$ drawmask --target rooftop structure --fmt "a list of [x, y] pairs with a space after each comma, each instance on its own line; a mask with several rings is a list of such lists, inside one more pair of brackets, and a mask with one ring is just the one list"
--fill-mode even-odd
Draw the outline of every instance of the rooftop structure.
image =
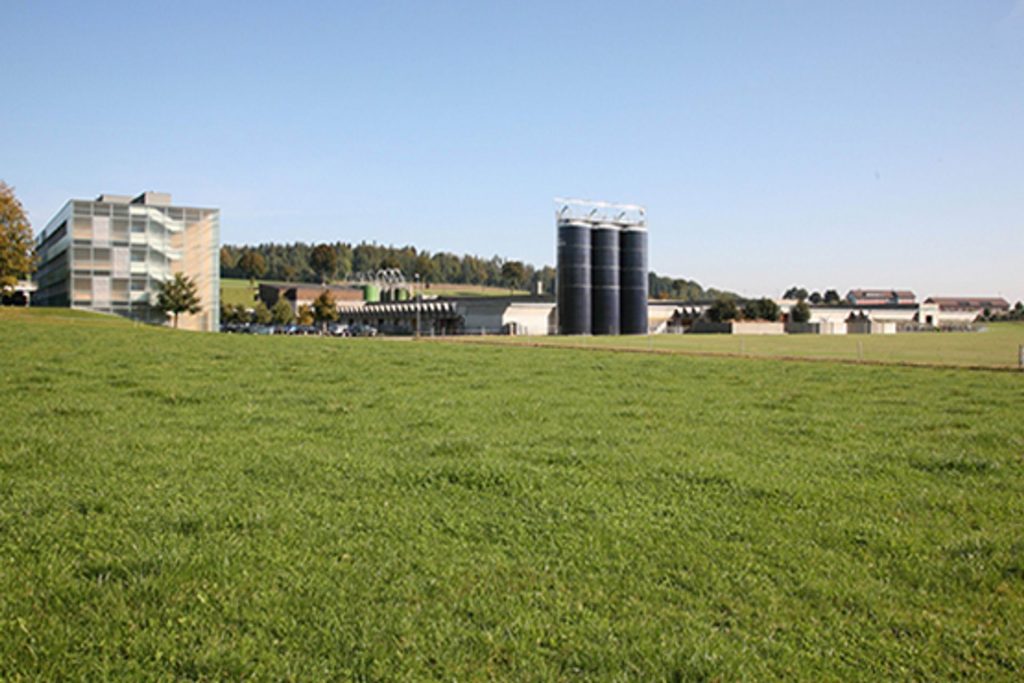
[[936, 304], [941, 311], [982, 311], [986, 309], [993, 311], [1006, 311], [1010, 309], [1010, 304], [1003, 297], [928, 297], [924, 303]]
[[846, 294], [846, 301], [855, 306], [896, 305], [913, 305], [917, 302], [914, 292], [907, 290], [879, 289], [853, 289]]
[[293, 313], [297, 313], [300, 306], [312, 304], [324, 291], [328, 291], [336, 303], [345, 303], [362, 302], [364, 298], [364, 288], [347, 285], [325, 285], [278, 283], [260, 283], [258, 291], [258, 297], [268, 308], [274, 306], [282, 297], [291, 306]]

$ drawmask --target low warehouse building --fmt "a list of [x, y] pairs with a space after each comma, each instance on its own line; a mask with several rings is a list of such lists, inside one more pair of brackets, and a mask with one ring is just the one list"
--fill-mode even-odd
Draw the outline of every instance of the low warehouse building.
[[1004, 313], [1010, 310], [1010, 304], [1003, 297], [930, 297], [924, 302], [937, 308], [936, 319], [936, 325], [947, 325], [968, 324], [973, 322], [986, 311], [993, 313]]
[[462, 331], [467, 334], [506, 334], [535, 336], [555, 334], [557, 329], [556, 301], [551, 297], [512, 296], [510, 297], [469, 297], [446, 300], [453, 303], [462, 320]]

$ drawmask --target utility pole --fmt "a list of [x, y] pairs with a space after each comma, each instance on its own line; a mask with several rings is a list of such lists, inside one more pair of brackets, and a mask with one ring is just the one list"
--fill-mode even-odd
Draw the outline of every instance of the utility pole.
[[416, 321], [415, 338], [418, 339], [420, 335], [420, 316], [421, 298], [419, 289], [420, 275], [419, 273], [414, 273], [414, 304], [416, 311]]

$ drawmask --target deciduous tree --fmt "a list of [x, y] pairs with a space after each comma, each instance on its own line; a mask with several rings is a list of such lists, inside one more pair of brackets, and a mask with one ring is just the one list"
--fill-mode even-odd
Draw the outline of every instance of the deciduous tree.
[[0, 293], [14, 288], [18, 280], [28, 277], [34, 269], [34, 242], [30, 224], [20, 202], [16, 197], [12, 188], [0, 180]]
[[313, 319], [322, 326], [329, 322], [337, 321], [338, 317], [338, 311], [333, 297], [329, 291], [325, 290], [313, 301]]
[[760, 298], [760, 299], [748, 301], [743, 308], [744, 317], [753, 320], [758, 320], [777, 321], [780, 314], [780, 310], [777, 304], [772, 300], [768, 298]]
[[735, 319], [738, 315], [738, 311], [735, 299], [730, 296], [720, 296], [710, 305], [706, 312], [708, 319], [714, 322], [724, 322]]
[[501, 273], [506, 285], [513, 291], [521, 287], [525, 280], [526, 276], [524, 263], [518, 261], [507, 261], [502, 266]]
[[239, 259], [237, 265], [250, 280], [253, 283], [266, 272], [266, 263], [262, 254], [257, 251], [248, 248]]
[[252, 315], [252, 322], [261, 325], [268, 325], [274, 320], [270, 310], [263, 301], [258, 301], [254, 308]]
[[191, 278], [181, 272], [176, 272], [171, 279], [161, 284], [158, 294], [156, 308], [162, 312], [173, 315], [173, 326], [177, 329], [179, 314], [184, 313], [195, 314], [202, 310], [196, 284]]
[[279, 298], [272, 308], [271, 312], [274, 323], [280, 325], [288, 325], [295, 319], [290, 304], [283, 298]]
[[296, 322], [301, 325], [310, 325], [314, 323], [314, 316], [312, 308], [308, 305], [303, 304], [298, 307]]
[[237, 265], [237, 259], [235, 253], [226, 246], [222, 246], [220, 249], [220, 266], [221, 272], [229, 271]]
[[792, 322], [801, 323], [805, 323], [810, 320], [811, 312], [810, 306], [805, 301], [801, 300], [790, 309], [789, 317]]
[[789, 288], [783, 295], [783, 299], [794, 299], [803, 300], [808, 297], [808, 292], [805, 288], [793, 286]]
[[338, 261], [337, 254], [333, 248], [327, 244], [319, 244], [310, 252], [310, 267], [320, 278], [322, 283], [326, 284], [329, 279], [333, 277], [337, 269]]

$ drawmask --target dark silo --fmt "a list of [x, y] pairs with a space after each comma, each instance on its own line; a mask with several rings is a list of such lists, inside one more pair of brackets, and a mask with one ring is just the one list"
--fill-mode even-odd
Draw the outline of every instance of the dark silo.
[[620, 280], [621, 302], [621, 321], [620, 330], [622, 334], [648, 334], [648, 277], [647, 232], [645, 227], [633, 226], [625, 226], [620, 233]]
[[620, 331], [620, 226], [602, 223], [594, 226], [591, 231], [592, 297], [592, 333], [596, 335], [618, 335]]
[[560, 335], [583, 335], [591, 333], [592, 314], [591, 269], [591, 228], [589, 224], [579, 221], [566, 220], [558, 222], [557, 274], [557, 303]]

